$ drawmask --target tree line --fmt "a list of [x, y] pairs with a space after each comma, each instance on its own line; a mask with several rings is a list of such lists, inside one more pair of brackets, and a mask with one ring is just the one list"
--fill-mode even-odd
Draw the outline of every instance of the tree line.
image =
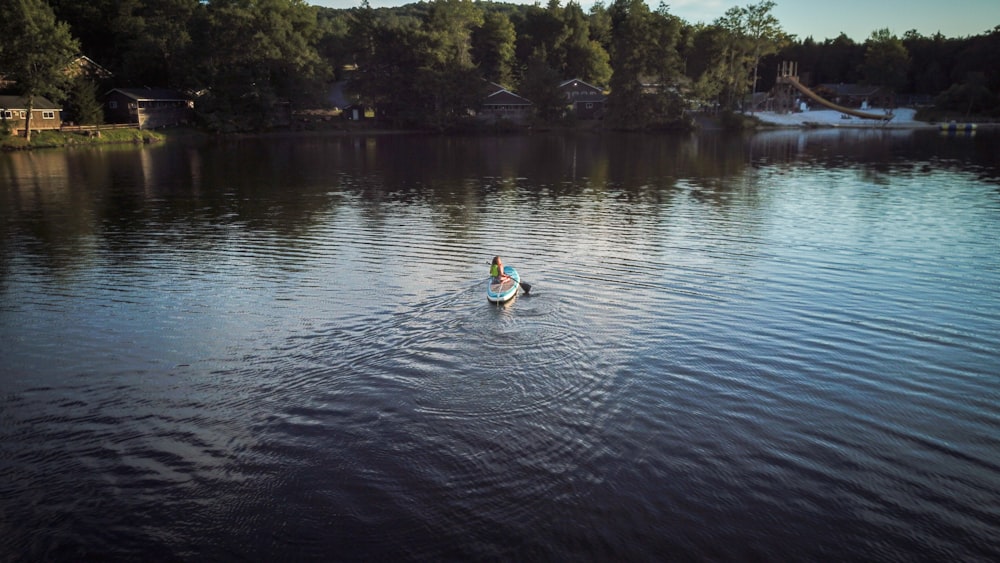
[[[772, 13], [775, 3], [769, 0], [732, 8], [712, 23], [690, 24], [672, 13], [665, 3], [652, 10], [643, 0], [610, 0], [585, 10], [575, 1], [528, 5], [466, 0], [434, 0], [390, 8], [372, 8], [366, 0], [351, 10], [315, 7], [302, 0], [15, 0], [0, 22], [0, 70], [22, 94], [52, 96], [80, 121], [100, 119], [92, 100], [106, 87], [158, 86], [200, 93], [197, 109], [208, 126], [246, 128], [266, 127], [276, 103], [284, 100], [299, 108], [323, 106], [331, 82], [349, 76], [349, 92], [360, 103], [377, 108], [380, 116], [398, 126], [446, 129], [462, 122], [482, 102], [485, 84], [494, 83], [517, 92], [534, 103], [534, 120], [552, 123], [566, 118], [565, 103], [556, 88], [562, 80], [576, 78], [608, 89], [606, 125], [626, 130], [683, 126], [687, 109], [698, 106], [736, 112], [752, 92], [765, 92], [774, 84], [776, 67], [783, 60], [795, 60], [813, 83], [867, 83], [932, 100], [941, 111], [1000, 116], [1000, 25], [980, 35], [962, 38], [928, 37], [911, 30], [900, 38], [881, 28], [860, 44], [844, 35], [823, 41], [800, 39], [784, 30]], [[83, 53], [113, 73], [106, 83], [68, 82], [59, 70], [74, 53]]]

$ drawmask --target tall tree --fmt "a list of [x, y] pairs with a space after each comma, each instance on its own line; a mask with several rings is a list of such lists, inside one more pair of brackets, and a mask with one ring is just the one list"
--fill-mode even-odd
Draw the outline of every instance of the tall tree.
[[548, 64], [544, 47], [542, 47], [529, 62], [525, 73], [519, 86], [520, 92], [532, 102], [535, 117], [542, 123], [551, 124], [562, 118], [567, 105], [567, 100], [558, 88], [562, 75]]
[[901, 40], [890, 32], [887, 28], [874, 31], [865, 45], [865, 55], [861, 70], [863, 81], [868, 84], [884, 86], [898, 92], [906, 83], [909, 66], [909, 55]]
[[473, 64], [471, 49], [472, 30], [482, 25], [484, 20], [482, 10], [470, 0], [436, 0], [430, 3], [425, 27], [431, 41], [435, 59], [441, 64], [466, 69], [471, 68]]
[[296, 103], [319, 96], [332, 72], [327, 62], [320, 58], [316, 47], [320, 36], [315, 7], [306, 4], [304, 0], [212, 0], [207, 6], [205, 23], [193, 45], [203, 54], [199, 63], [200, 81], [210, 88], [216, 108], [224, 113], [230, 112], [262, 118], [266, 126], [276, 101], [285, 100]]
[[652, 13], [643, 0], [615, 0], [609, 11], [612, 19], [613, 41], [611, 57], [613, 72], [609, 97], [607, 119], [612, 126], [624, 129], [648, 129], [674, 126], [682, 118], [683, 110], [679, 91], [682, 65], [677, 49], [680, 36], [680, 20], [670, 14], [665, 6]]
[[500, 12], [489, 12], [484, 17], [483, 24], [472, 32], [472, 50], [473, 58], [486, 79], [508, 87], [511, 86], [516, 48], [516, 35], [514, 27], [507, 15]]
[[72, 36], [68, 25], [57, 20], [53, 11], [44, 0], [14, 0], [6, 8], [0, 21], [0, 65], [8, 79], [16, 82], [15, 89], [27, 100], [26, 140], [31, 141], [31, 117], [35, 96], [49, 96], [58, 99], [62, 98], [69, 79], [64, 69], [79, 49], [78, 43]]
[[133, 32], [122, 47], [122, 73], [131, 83], [172, 87], [194, 86], [188, 71], [193, 62], [188, 55], [192, 40], [191, 31], [195, 16], [205, 7], [197, 0], [142, 0], [133, 13]]
[[81, 74], [72, 79], [64, 105], [64, 117], [79, 124], [98, 125], [103, 123], [103, 110], [102, 105], [98, 100], [98, 84], [85, 75]]
[[776, 4], [770, 0], [765, 0], [757, 4], [730, 8], [714, 24], [727, 32], [728, 40], [719, 62], [727, 74], [727, 85], [730, 95], [728, 105], [732, 108], [749, 90], [755, 93], [760, 61], [764, 56], [775, 53], [787, 42], [787, 36], [782, 30], [778, 21], [770, 12]]
[[562, 73], [564, 78], [579, 78], [588, 82], [600, 85], [607, 85], [611, 75], [610, 60], [609, 55], [600, 43], [591, 38], [589, 19], [577, 2], [571, 0], [563, 11], [563, 19], [567, 33], [567, 37], [563, 45], [564, 52]]
[[558, 0], [549, 0], [548, 5], [544, 8], [536, 4], [528, 8], [521, 25], [517, 30], [517, 55], [519, 60], [528, 62], [544, 54], [546, 65], [560, 73], [564, 66], [565, 58], [564, 44], [569, 34], [563, 20], [563, 11]]

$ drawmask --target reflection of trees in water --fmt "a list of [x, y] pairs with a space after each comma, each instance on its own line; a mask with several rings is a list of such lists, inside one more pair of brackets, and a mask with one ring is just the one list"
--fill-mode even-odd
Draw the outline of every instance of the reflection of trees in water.
[[424, 206], [453, 236], [481, 229], [489, 211], [500, 205], [527, 203], [539, 211], [583, 197], [609, 202], [608, 207], [624, 217], [635, 204], [665, 205], [683, 196], [724, 210], [736, 194], [745, 204], [747, 197], [765, 197], [768, 174], [799, 173], [802, 167], [857, 168], [871, 183], [880, 184], [891, 174], [921, 174], [940, 169], [969, 170], [987, 179], [1000, 177], [996, 136], [986, 132], [973, 138], [949, 138], [930, 131], [858, 130], [775, 130], [747, 136], [707, 132], [693, 134], [540, 133], [529, 135], [451, 137], [415, 135], [344, 136], [254, 139], [205, 144], [25, 152], [0, 156], [0, 218], [5, 226], [0, 244], [8, 256], [13, 244], [57, 268], [106, 248], [124, 259], [140, 259], [147, 248], [158, 243], [202, 252], [244, 230], [274, 235], [275, 245], [308, 246], [315, 229], [336, 219], [336, 209], [353, 200], [365, 219], [381, 225], [394, 211], [387, 206]]

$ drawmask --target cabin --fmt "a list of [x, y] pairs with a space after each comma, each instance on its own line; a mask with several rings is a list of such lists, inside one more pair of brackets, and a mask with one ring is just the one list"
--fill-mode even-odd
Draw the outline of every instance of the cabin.
[[573, 79], [562, 82], [558, 87], [559, 91], [565, 96], [577, 118], [585, 120], [600, 119], [604, 113], [607, 98], [601, 88], [587, 83], [579, 79]]
[[[23, 134], [27, 116], [27, 99], [21, 96], [5, 95], [0, 95], [0, 124], [9, 130], [11, 134]], [[59, 129], [62, 123], [61, 114], [63, 108], [41, 96], [35, 96], [32, 101], [31, 126], [32, 131], [37, 131]]]
[[477, 116], [482, 119], [491, 120], [495, 122], [503, 119], [518, 123], [526, 121], [531, 115], [532, 104], [529, 100], [498, 85], [492, 84], [489, 92], [482, 103]]
[[112, 73], [108, 70], [85, 55], [77, 55], [64, 69], [64, 73], [71, 78], [76, 78], [82, 76], [95, 81], [107, 80], [112, 77]]
[[189, 123], [193, 117], [194, 102], [192, 98], [174, 90], [159, 88], [115, 88], [105, 94], [105, 117], [108, 122], [134, 124], [140, 129], [150, 129], [173, 126]]
[[[100, 81], [109, 79], [112, 75], [112, 73], [85, 55], [78, 55], [73, 59], [63, 68], [63, 72], [68, 78], [73, 79], [82, 76], [94, 81]], [[16, 86], [16, 81], [10, 80], [0, 73], [0, 90], [4, 90]]]

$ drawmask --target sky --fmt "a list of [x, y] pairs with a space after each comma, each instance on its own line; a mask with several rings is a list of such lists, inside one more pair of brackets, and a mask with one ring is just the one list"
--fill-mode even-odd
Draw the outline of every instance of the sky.
[[[984, 34], [1000, 24], [1000, 0], [775, 0], [776, 5], [772, 12], [785, 32], [803, 39], [810, 36], [819, 42], [837, 37], [842, 33], [860, 43], [869, 38], [874, 31], [886, 28], [900, 38], [910, 29], [928, 37], [939, 32], [950, 39]], [[763, 0], [664, 0], [671, 12], [689, 23], [710, 23], [722, 16], [731, 7], [758, 4]], [[362, 0], [307, 0], [309, 4], [338, 8], [349, 8], [359, 6]], [[373, 7], [398, 6], [414, 0], [369, 0]], [[593, 0], [577, 0], [586, 11], [593, 4]], [[660, 0], [646, 0], [653, 10], [659, 6]], [[534, 4], [534, 1], [499, 0], [514, 3]], [[612, 0], [604, 0], [604, 5], [609, 5]], [[545, 5], [548, 0], [540, 0], [540, 4]], [[561, 0], [564, 6], [568, 0]]]

